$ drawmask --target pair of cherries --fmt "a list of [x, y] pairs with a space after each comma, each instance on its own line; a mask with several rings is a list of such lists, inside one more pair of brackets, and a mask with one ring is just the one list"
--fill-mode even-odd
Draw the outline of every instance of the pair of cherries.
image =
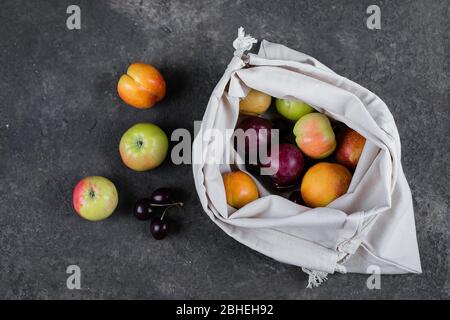
[[164, 219], [169, 209], [175, 207], [181, 208], [184, 204], [181, 202], [176, 202], [173, 198], [173, 192], [168, 188], [159, 188], [153, 192], [149, 198], [143, 198], [136, 201], [133, 212], [135, 217], [140, 220], [151, 220], [150, 227], [150, 231], [153, 237], [157, 240], [161, 240], [167, 235], [169, 228], [169, 224], [166, 218]]

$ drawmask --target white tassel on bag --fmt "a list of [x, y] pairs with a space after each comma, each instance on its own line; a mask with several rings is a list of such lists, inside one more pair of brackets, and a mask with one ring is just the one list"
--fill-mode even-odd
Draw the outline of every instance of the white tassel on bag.
[[238, 36], [233, 42], [233, 46], [235, 49], [234, 56], [240, 57], [241, 59], [245, 52], [251, 50], [251, 49], [253, 45], [254, 44], [258, 42], [258, 40], [254, 38], [249, 35], [245, 35], [245, 32], [243, 27], [242, 26], [238, 28]]
[[302, 268], [302, 271], [309, 275], [307, 288], [312, 288], [317, 287], [328, 279], [327, 276], [328, 274], [325, 272], [307, 269], [308, 268]]

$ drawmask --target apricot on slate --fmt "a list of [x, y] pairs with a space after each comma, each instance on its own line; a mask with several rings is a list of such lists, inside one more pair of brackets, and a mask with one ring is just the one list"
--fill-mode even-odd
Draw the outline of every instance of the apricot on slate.
[[255, 200], [259, 198], [259, 192], [255, 183], [249, 175], [244, 172], [240, 171], [236, 171], [223, 174], [223, 179], [226, 195], [226, 199], [228, 204], [234, 208], [238, 209]]
[[309, 168], [302, 179], [300, 191], [303, 199], [307, 206], [312, 208], [319, 207], [324, 207], [347, 192], [352, 178], [352, 176], [348, 169], [341, 165], [336, 163], [320, 162]]
[[118, 93], [122, 100], [129, 105], [141, 109], [146, 109], [152, 107], [157, 102], [163, 99], [166, 93], [166, 83], [160, 72], [153, 66], [143, 63], [134, 63], [129, 66], [126, 74], [122, 75], [117, 86]]

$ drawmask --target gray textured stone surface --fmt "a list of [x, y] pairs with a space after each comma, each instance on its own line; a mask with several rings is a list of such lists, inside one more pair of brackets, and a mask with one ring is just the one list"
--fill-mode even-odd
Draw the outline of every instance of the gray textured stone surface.
[[[294, 298], [449, 298], [449, 165], [450, 161], [449, 62], [449, 1], [257, 1], [150, 1], [128, 0], [102, 1], [4, 1], [0, 5], [0, 57], [2, 74], [0, 81], [0, 298], [82, 298]], [[240, 25], [257, 38], [282, 43], [312, 55], [336, 71], [377, 93], [389, 106], [397, 122], [403, 145], [403, 166], [413, 192], [418, 237], [423, 269], [423, 275], [383, 276], [381, 290], [370, 291], [366, 287], [366, 277], [361, 275], [334, 275], [323, 287], [306, 291], [306, 276], [296, 267], [281, 264], [254, 252], [225, 235], [203, 213], [194, 190], [191, 167], [166, 164], [148, 173], [133, 173], [121, 164], [117, 149], [120, 136], [132, 123], [145, 120], [159, 124], [168, 132], [181, 126], [193, 131], [193, 120], [200, 120], [211, 91], [232, 56], [232, 42]], [[133, 200], [162, 185], [182, 189], [187, 204], [184, 213], [177, 214], [178, 230], [164, 241], [154, 241], [149, 237], [148, 224], [131, 218], [129, 207]], [[152, 63], [161, 69], [169, 84], [169, 95], [152, 110], [142, 111], [125, 106], [116, 95], [116, 82], [129, 63], [137, 60]], [[94, 174], [107, 176], [117, 184], [121, 197], [120, 210], [103, 223], [90, 223], [77, 218], [71, 206], [71, 191], [78, 178]], [[365, 10], [369, 4], [378, 4], [382, 10], [382, 31], [369, 31], [364, 24]], [[65, 23], [67, 5], [77, 3], [82, 8], [82, 31], [67, 31]], [[82, 269], [82, 291], [66, 290], [66, 266], [77, 263]]]

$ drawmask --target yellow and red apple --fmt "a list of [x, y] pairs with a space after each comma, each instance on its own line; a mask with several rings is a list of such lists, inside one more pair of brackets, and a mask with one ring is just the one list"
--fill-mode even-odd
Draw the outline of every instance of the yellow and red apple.
[[128, 167], [136, 171], [146, 171], [154, 168], [158, 166], [163, 162], [167, 155], [169, 145], [167, 136], [163, 130], [157, 126], [151, 123], [138, 123], [133, 126], [124, 133], [120, 141], [119, 148], [120, 153], [123, 163]]
[[363, 149], [365, 144], [366, 139], [357, 132], [347, 127], [338, 138], [338, 146], [336, 150], [336, 161], [350, 169], [355, 169], [357, 165]]
[[73, 193], [73, 206], [78, 215], [90, 221], [97, 221], [105, 219], [111, 215], [117, 207], [118, 201], [118, 194], [115, 185], [109, 180], [100, 176], [90, 176], [79, 181], [75, 187]]
[[296, 123], [294, 127], [293, 132], [296, 137], [296, 142], [299, 148], [308, 156], [314, 159], [322, 159], [327, 157], [332, 154], [336, 147], [336, 142], [335, 135], [329, 120], [324, 114], [318, 113], [309, 113], [300, 118]]
[[163, 99], [166, 93], [166, 84], [164, 79], [160, 72], [153, 66], [143, 63], [134, 63], [129, 66], [126, 74], [122, 75], [117, 86], [118, 93], [122, 100], [129, 105], [141, 109], [146, 109], [152, 107], [157, 102]]

